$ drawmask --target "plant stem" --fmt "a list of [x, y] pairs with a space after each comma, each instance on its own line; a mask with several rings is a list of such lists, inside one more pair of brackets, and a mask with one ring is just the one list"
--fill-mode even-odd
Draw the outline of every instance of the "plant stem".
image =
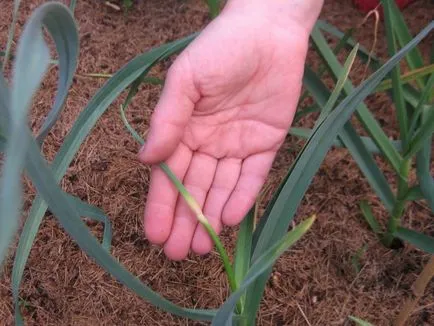
[[394, 322], [394, 326], [404, 326], [406, 322], [409, 318], [414, 310], [417, 303], [424, 293], [427, 286], [430, 281], [434, 276], [434, 256], [431, 256], [428, 262], [421, 273], [413, 284], [412, 287], [412, 295], [406, 301], [403, 307], [398, 316]]
[[246, 317], [247, 316], [240, 316], [240, 318], [236, 321], [235, 325], [238, 326], [249, 326], [248, 321]]
[[235, 278], [235, 274], [233, 270], [232, 265], [227, 254], [227, 253], [218, 236], [202, 212], [200, 207], [184, 186], [179, 180], [173, 173], [167, 165], [167, 164], [163, 162], [159, 166], [165, 173], [173, 183], [194, 213], [201, 224], [206, 230], [212, 239], [215, 244], [218, 251], [221, 257], [227, 274], [230, 287], [232, 292], [236, 291], [238, 287]]
[[[235, 292], [237, 290], [238, 286], [233, 268], [227, 253], [217, 234], [208, 221], [197, 202], [180, 181], [165, 162], [158, 164], [165, 174], [166, 174], [177, 189], [195, 215], [199, 222], [206, 230], [213, 241], [221, 257], [228, 279], [231, 292]], [[129, 123], [125, 115], [125, 107], [121, 105], [120, 109], [121, 117], [124, 124], [132, 136], [139, 144], [143, 146], [145, 142]], [[237, 307], [237, 311], [243, 311], [240, 303]]]
[[[231, 292], [235, 292], [238, 288], [238, 286], [233, 268], [227, 253], [217, 234], [203, 213], [200, 207], [194, 198], [170, 169], [166, 163], [164, 162], [159, 164], [160, 167], [170, 179], [195, 215], [201, 225], [204, 227], [214, 243], [218, 252], [219, 252], [221, 258], [227, 275], [230, 288]], [[237, 312], [239, 313], [244, 310], [241, 302], [237, 302]]]
[[411, 164], [411, 160], [404, 160], [401, 165], [400, 172], [398, 176], [398, 182], [397, 199], [392, 211], [391, 215], [388, 221], [387, 230], [383, 238], [383, 244], [387, 247], [391, 247], [395, 238], [394, 234], [400, 225], [406, 202], [406, 195], [408, 191], [408, 177], [410, 169]]

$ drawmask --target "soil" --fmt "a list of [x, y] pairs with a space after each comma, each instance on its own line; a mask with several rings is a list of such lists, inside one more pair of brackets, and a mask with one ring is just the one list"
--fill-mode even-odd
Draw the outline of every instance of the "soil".
[[[346, 318], [350, 315], [357, 316], [376, 325], [389, 325], [409, 295], [411, 286], [430, 256], [408, 245], [398, 250], [390, 250], [383, 247], [364, 223], [358, 207], [359, 200], [366, 199], [373, 205], [375, 214], [384, 222], [386, 218], [385, 211], [346, 150], [333, 148], [329, 153], [297, 212], [297, 220], [316, 212], [318, 219], [309, 233], [276, 263], [258, 317], [258, 325], [351, 325]], [[211, 308], [219, 306], [228, 294], [228, 287], [216, 252], [204, 257], [191, 256], [184, 262], [173, 262], [165, 258], [161, 248], [151, 245], [144, 237], [142, 231], [142, 217], [149, 179], [149, 168], [137, 163], [136, 156], [138, 146], [125, 131], [118, 112], [119, 102], [115, 102], [102, 117], [74, 160], [62, 182], [64, 189], [101, 208], [109, 215], [113, 224], [113, 253], [133, 274], [167, 298], [185, 306]], [[113, 279], [84, 254], [58, 224], [55, 218], [47, 213], [39, 231], [28, 262], [20, 292], [24, 304], [22, 309], [27, 325], [196, 325], [190, 321], [170, 315], [142, 300]], [[87, 73], [113, 73], [135, 56], [153, 47], [201, 29], [209, 20], [205, 2], [200, 0], [136, 1], [132, 10], [126, 14], [106, 5], [104, 1], [78, 1], [76, 15], [80, 31], [81, 48], [78, 72], [60, 120], [52, 131], [43, 148], [48, 159], [52, 159], [78, 114], [105, 80], [82, 76]], [[146, 130], [152, 110], [162, 89], [158, 86], [142, 86], [127, 115], [141, 133]], [[359, 25], [363, 18], [349, 0], [327, 1], [321, 17], [343, 30]], [[282, 179], [301, 145], [301, 141], [289, 136], [276, 160], [266, 186], [266, 201]], [[54, 97], [57, 73], [53, 70], [45, 80], [35, 102], [30, 125], [36, 130], [40, 125]], [[427, 234], [434, 234], [433, 215], [424, 201], [408, 206], [403, 224]], [[0, 325], [13, 325], [13, 310], [10, 279], [13, 256], [12, 252], [0, 280]], [[386, 96], [369, 96], [366, 102], [389, 135], [396, 137], [397, 124], [393, 117], [393, 107]], [[403, 11], [413, 33], [418, 33], [432, 18], [434, 3], [429, 0], [419, 0]], [[434, 325], [434, 282], [430, 282], [408, 325]], [[13, 1], [0, 0], [0, 44], [5, 44], [12, 11]], [[18, 36], [29, 14], [43, 1], [29, 0], [21, 4], [17, 31]], [[369, 49], [374, 41], [373, 19], [371, 19], [355, 35]], [[383, 26], [380, 22], [376, 52], [384, 58], [387, 52]], [[227, 248], [233, 248], [236, 232], [234, 228], [224, 230], [222, 237]], [[25, 207], [27, 212], [34, 195], [33, 186], [26, 181]], [[358, 84], [364, 68], [359, 62], [351, 76], [354, 82]], [[364, 245], [365, 249], [360, 258], [360, 270], [356, 270], [352, 258]], [[170, 61], [152, 70], [154, 76], [164, 76]], [[427, 57], [433, 41], [432, 34], [420, 47]], [[319, 60], [311, 48], [308, 63], [317, 68]], [[394, 184], [393, 173], [383, 164], [390, 182]], [[99, 236], [102, 232], [101, 225], [89, 224]], [[300, 125], [311, 125], [314, 117], [308, 117]]]

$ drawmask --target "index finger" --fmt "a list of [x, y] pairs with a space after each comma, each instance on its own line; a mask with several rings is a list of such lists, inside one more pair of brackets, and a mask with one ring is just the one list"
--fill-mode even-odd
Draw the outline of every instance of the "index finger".
[[[151, 179], [144, 216], [144, 229], [146, 238], [151, 242], [155, 244], [163, 244], [167, 239], [171, 231], [178, 195], [178, 191], [162, 170], [157, 166], [152, 166]], [[180, 143], [171, 157], [166, 162], [174, 174], [182, 181], [190, 164], [192, 153], [186, 146]]]

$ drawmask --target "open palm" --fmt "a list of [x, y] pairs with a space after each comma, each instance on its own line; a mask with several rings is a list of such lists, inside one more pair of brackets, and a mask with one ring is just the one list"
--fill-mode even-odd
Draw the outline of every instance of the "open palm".
[[[262, 18], [254, 19], [232, 14], [222, 14], [205, 29], [200, 35], [176, 60], [169, 71], [163, 92], [152, 119], [148, 141], [139, 158], [144, 162], [154, 164], [164, 160], [202, 207], [204, 213], [216, 231], [220, 232], [222, 224], [235, 225], [239, 223], [254, 203], [269, 171], [277, 151], [282, 143], [293, 118], [301, 87], [301, 82], [307, 46], [308, 31], [302, 29], [295, 23], [284, 28]], [[165, 254], [170, 258], [177, 260], [185, 258], [191, 248], [195, 253], [204, 254], [212, 250], [212, 243], [207, 234], [166, 176], [158, 167], [154, 166], [151, 173], [151, 183], [145, 211], [144, 227], [146, 236], [151, 242], [164, 245]]]

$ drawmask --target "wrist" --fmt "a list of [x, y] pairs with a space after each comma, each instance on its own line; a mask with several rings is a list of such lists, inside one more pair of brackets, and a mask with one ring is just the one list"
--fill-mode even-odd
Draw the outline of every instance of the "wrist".
[[228, 0], [226, 5], [223, 11], [238, 12], [242, 12], [247, 15], [260, 16], [266, 18], [272, 22], [283, 26], [296, 23], [309, 34], [319, 16], [324, 0]]

